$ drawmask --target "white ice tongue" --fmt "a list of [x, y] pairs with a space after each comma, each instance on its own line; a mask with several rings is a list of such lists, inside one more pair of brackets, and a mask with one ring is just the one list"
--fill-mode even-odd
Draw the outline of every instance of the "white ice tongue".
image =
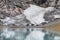
[[25, 12], [23, 13], [26, 17], [27, 21], [28, 20], [33, 24], [39, 24], [46, 21], [45, 20], [44, 18], [43, 18], [45, 13], [50, 10], [51, 12], [51, 8], [45, 8], [34, 5], [30, 5], [32, 6], [30, 7], [23, 11]]

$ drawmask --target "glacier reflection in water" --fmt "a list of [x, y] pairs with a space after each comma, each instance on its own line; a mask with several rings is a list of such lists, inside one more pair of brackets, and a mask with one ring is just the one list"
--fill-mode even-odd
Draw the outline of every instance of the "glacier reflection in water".
[[17, 29], [19, 28], [14, 29], [10, 28], [4, 28], [0, 30], [0, 40], [56, 40], [57, 38], [58, 37], [54, 37], [56, 36], [52, 33], [39, 28], [32, 28], [26, 29], [28, 28], [23, 28]]

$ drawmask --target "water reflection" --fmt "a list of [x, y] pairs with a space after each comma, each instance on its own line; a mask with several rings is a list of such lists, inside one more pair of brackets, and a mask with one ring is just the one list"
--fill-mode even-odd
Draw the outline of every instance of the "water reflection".
[[27, 29], [28, 28], [23, 28], [17, 29], [19, 28], [15, 29], [7, 28], [2, 28], [4, 29], [0, 29], [0, 40], [60, 40], [59, 37], [60, 39], [60, 37], [56, 36], [54, 36], [56, 35], [52, 33], [44, 30], [43, 32], [43, 29], [39, 28], [35, 28], [31, 29], [33, 28]]

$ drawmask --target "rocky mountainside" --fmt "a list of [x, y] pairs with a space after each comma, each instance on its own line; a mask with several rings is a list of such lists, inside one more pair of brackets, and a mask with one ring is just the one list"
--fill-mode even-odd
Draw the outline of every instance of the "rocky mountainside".
[[[2, 15], [1, 13], [3, 12], [4, 15], [5, 13], [6, 17], [7, 15], [11, 16], [20, 15], [18, 14], [22, 13], [23, 10], [29, 7], [29, 4], [34, 4], [34, 2], [38, 4], [35, 5], [37, 5], [42, 4], [38, 1], [41, 1], [43, 3], [45, 1], [37, 0], [0, 0], [0, 13]], [[47, 2], [43, 4], [42, 7], [47, 7], [52, 6], [58, 8], [56, 9], [60, 9], [60, 0], [44, 0]], [[3, 16], [0, 16], [0, 18], [3, 17]], [[42, 5], [40, 5], [40, 6], [41, 6]]]
[[[31, 3], [32, 4], [45, 8], [49, 7], [53, 7], [58, 10], [60, 11], [60, 0], [0, 0], [0, 19], [3, 19], [7, 17], [15, 17], [18, 15], [22, 14], [26, 8], [27, 10], [28, 6], [29, 8]], [[57, 13], [56, 10], [55, 13]], [[9, 19], [11, 18], [7, 18]], [[48, 11], [48, 13], [49, 13], [49, 12]], [[58, 11], [58, 13], [59, 13], [59, 12]], [[51, 14], [50, 13], [50, 15], [51, 15]], [[19, 18], [19, 20], [20, 20], [20, 19]], [[9, 21], [10, 20], [8, 20], [8, 21]]]

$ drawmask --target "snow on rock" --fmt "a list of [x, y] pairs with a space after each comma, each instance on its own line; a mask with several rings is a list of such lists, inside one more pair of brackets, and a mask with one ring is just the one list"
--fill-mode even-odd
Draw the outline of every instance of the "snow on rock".
[[32, 31], [26, 38], [25, 40], [44, 40], [44, 36], [46, 34], [41, 31]]
[[4, 18], [6, 19], [0, 19], [4, 24], [5, 25], [14, 24], [15, 22], [15, 20], [9, 17]]
[[54, 11], [56, 9], [53, 7], [47, 7], [45, 10], [48, 12]]
[[55, 19], [56, 18], [60, 18], [60, 15], [53, 15]]
[[23, 11], [25, 12], [23, 13], [29, 21], [33, 24], [39, 24], [43, 22], [46, 22], [44, 18], [43, 18], [45, 13], [51, 11], [49, 12], [53, 11], [54, 8], [53, 7], [43, 8], [35, 5], [31, 5], [30, 7]]

